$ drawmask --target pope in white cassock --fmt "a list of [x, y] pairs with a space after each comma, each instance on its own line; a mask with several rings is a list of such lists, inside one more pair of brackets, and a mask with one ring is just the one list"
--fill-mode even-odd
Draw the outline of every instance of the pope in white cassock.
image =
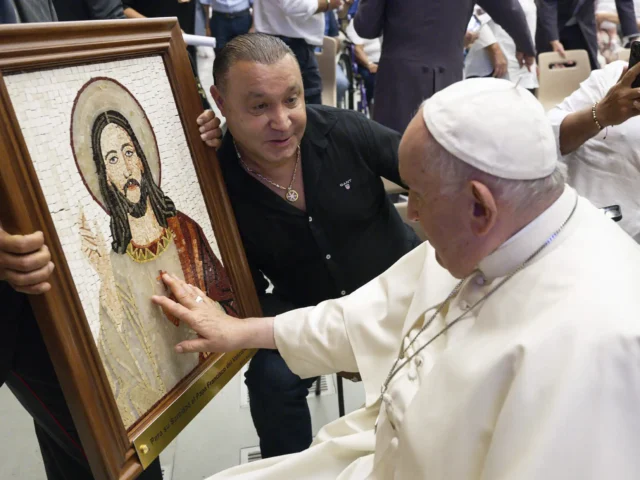
[[308, 451], [245, 465], [223, 472], [213, 478], [270, 479], [362, 479], [495, 480], [640, 479], [640, 253], [638, 245], [615, 224], [567, 185], [558, 169], [555, 136], [541, 106], [529, 92], [505, 80], [475, 79], [456, 84], [428, 99], [407, 129], [400, 147], [400, 173], [410, 188], [409, 214], [423, 225], [428, 241], [400, 260], [390, 269], [349, 296], [271, 318], [241, 320], [223, 315], [202, 291], [166, 274], [165, 279], [181, 305], [159, 296], [152, 300], [190, 325], [204, 338], [180, 343], [178, 351], [226, 351], [241, 348], [278, 348], [290, 368], [303, 378], [343, 371], [360, 372], [366, 391], [366, 406], [324, 427]]

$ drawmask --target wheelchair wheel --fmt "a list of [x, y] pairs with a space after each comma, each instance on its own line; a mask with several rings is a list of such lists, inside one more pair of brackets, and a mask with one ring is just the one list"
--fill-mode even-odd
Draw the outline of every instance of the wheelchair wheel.
[[353, 110], [355, 105], [354, 98], [355, 82], [353, 69], [350, 56], [346, 52], [340, 55], [338, 62], [338, 68], [342, 68], [348, 81], [349, 86], [345, 94], [345, 98], [343, 107], [348, 109]]

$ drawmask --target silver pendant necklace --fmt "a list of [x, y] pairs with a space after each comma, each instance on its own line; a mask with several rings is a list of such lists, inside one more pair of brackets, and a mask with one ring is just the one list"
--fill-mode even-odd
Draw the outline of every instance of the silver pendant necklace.
[[410, 356], [405, 358], [408, 351], [420, 335], [426, 331], [441, 311], [459, 292], [466, 279], [460, 281], [441, 304], [439, 304], [435, 312], [414, 337], [406, 348], [401, 350], [388, 375], [382, 386], [379, 400], [381, 400], [386, 392], [391, 381], [407, 364], [423, 350], [445, 333], [452, 327], [459, 322], [468, 314], [490, 297], [509, 280], [524, 268], [550, 244], [551, 244], [568, 223], [576, 211], [578, 200], [576, 198], [576, 202], [571, 212], [567, 218], [555, 232], [531, 255], [518, 267], [485, 295], [431, 338]]
[[297, 147], [297, 156], [291, 181], [288, 187], [285, 187], [280, 185], [263, 175], [249, 167], [242, 158], [234, 140], [234, 145], [238, 159], [245, 170], [250, 174], [254, 175], [264, 182], [266, 182], [282, 190], [286, 191], [285, 197], [288, 202], [293, 203], [297, 201], [299, 197], [298, 192], [292, 188], [295, 181], [298, 166], [300, 162], [301, 152], [300, 146]]

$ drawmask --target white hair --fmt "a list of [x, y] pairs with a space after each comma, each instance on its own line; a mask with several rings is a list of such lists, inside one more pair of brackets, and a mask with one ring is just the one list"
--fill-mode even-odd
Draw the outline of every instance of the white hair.
[[530, 180], [513, 180], [500, 178], [482, 171], [457, 158], [441, 146], [429, 133], [430, 138], [427, 144], [427, 153], [428, 161], [425, 166], [440, 179], [441, 190], [440, 194], [444, 196], [452, 196], [458, 193], [468, 182], [475, 180], [487, 186], [497, 200], [509, 204], [515, 211], [519, 211], [562, 192], [566, 178], [566, 166], [558, 162], [555, 170], [548, 176], [540, 179]]

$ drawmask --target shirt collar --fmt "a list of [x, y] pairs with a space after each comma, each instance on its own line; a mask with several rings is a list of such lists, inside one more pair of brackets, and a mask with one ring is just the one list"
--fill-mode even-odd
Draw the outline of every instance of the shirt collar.
[[514, 271], [519, 267], [546, 242], [547, 242], [568, 218], [576, 204], [577, 194], [572, 188], [565, 186], [565, 190], [559, 198], [546, 210], [530, 223], [510, 238], [495, 251], [480, 262], [479, 269], [485, 278], [489, 280], [506, 276]]

